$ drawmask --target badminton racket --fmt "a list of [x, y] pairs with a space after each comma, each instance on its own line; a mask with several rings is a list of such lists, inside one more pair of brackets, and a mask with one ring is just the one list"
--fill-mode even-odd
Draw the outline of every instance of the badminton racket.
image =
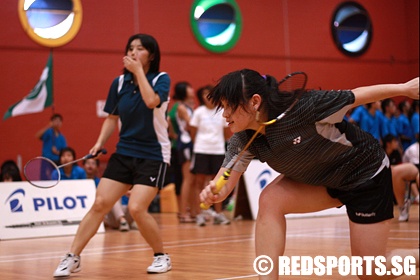
[[51, 160], [47, 158], [43, 157], [37, 157], [30, 160], [25, 164], [24, 169], [24, 175], [28, 182], [32, 185], [39, 188], [50, 188], [55, 186], [59, 183], [61, 179], [61, 175], [59, 169], [65, 166], [71, 165], [82, 160], [90, 159], [96, 157], [100, 154], [105, 154], [107, 153], [106, 149], [102, 149], [93, 155], [91, 154], [86, 155], [83, 157], [67, 163], [58, 166]]
[[[266, 122], [261, 122], [259, 127], [238, 155], [233, 163], [228, 166], [226, 171], [218, 179], [215, 184], [215, 188], [212, 192], [215, 194], [219, 193], [226, 184], [230, 176], [230, 174], [233, 168], [240, 160], [248, 148], [264, 127], [275, 123], [282, 119], [286, 115], [291, 111], [293, 107], [297, 104], [305, 90], [307, 81], [307, 77], [306, 73], [300, 71], [289, 74], [281, 80], [278, 84], [278, 90], [280, 94], [290, 93], [294, 93], [295, 97], [293, 101], [289, 107], [275, 118]], [[204, 210], [209, 209], [211, 205], [209, 205], [204, 202], [200, 204], [200, 208]], [[258, 121], [258, 114], [257, 119]]]

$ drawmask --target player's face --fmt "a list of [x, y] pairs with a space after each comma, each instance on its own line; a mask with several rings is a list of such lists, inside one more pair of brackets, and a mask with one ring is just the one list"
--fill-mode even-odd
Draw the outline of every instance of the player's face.
[[257, 125], [255, 119], [255, 114], [253, 114], [247, 111], [241, 106], [239, 106], [234, 112], [232, 109], [225, 101], [222, 101], [223, 113], [223, 117], [225, 118], [232, 133], [234, 133], [242, 131], [246, 129], [256, 129], [254, 128], [259, 126]]
[[143, 66], [143, 67], [150, 64], [152, 58], [150, 55], [149, 51], [145, 48], [143, 46], [140, 40], [136, 39], [131, 42], [131, 43], [126, 55], [136, 61], [140, 61]]

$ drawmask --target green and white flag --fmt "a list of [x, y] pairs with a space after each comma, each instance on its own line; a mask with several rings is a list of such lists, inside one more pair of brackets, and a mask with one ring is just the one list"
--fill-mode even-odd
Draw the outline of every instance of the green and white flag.
[[11, 106], [5, 114], [2, 120], [5, 120], [10, 117], [41, 112], [46, 108], [53, 105], [53, 89], [52, 85], [53, 81], [53, 59], [51, 53], [48, 59], [47, 64], [43, 71], [39, 81], [36, 85], [26, 97], [22, 100]]

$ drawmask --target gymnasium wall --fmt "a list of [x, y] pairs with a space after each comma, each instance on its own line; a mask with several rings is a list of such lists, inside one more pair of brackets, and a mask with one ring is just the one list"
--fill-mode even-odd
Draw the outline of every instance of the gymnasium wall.
[[[77, 36], [68, 44], [54, 49], [54, 92], [55, 102], [54, 111], [64, 116], [63, 132], [70, 146], [76, 149], [78, 157], [86, 154], [96, 141], [103, 119], [96, 116], [96, 101], [106, 98], [111, 81], [121, 73], [123, 53], [128, 37], [135, 33], [150, 33], [159, 41], [162, 53], [161, 70], [169, 73], [173, 83], [186, 79], [196, 88], [209, 83], [213, 83], [225, 73], [242, 68], [250, 68], [279, 77], [291, 71], [304, 70], [309, 76], [309, 88], [352, 88], [362, 85], [403, 82], [419, 74], [419, 0], [358, 0], [367, 10], [373, 23], [373, 38], [369, 50], [358, 58], [347, 57], [338, 51], [333, 42], [329, 25], [334, 10], [343, 1], [337, 0], [263, 0], [259, 1], [237, 0], [243, 19], [243, 29], [241, 37], [235, 47], [226, 53], [214, 54], [201, 47], [194, 37], [190, 27], [189, 16], [193, 0], [174, 1], [160, 0], [103, 0], [99, 1], [82, 1], [83, 19], [81, 28]], [[16, 0], [3, 0], [0, 12], [0, 60], [1, 70], [0, 111], [1, 117], [11, 105], [20, 100], [31, 90], [38, 80], [47, 60], [50, 50], [35, 43], [24, 33], [19, 20]], [[37, 131], [48, 124], [52, 108], [40, 113], [15, 117], [0, 122], [0, 163], [7, 159], [17, 159], [20, 154], [23, 163], [41, 153], [41, 141], [33, 137]], [[118, 137], [115, 133], [105, 147], [112, 153]], [[109, 154], [101, 159], [107, 160]]]

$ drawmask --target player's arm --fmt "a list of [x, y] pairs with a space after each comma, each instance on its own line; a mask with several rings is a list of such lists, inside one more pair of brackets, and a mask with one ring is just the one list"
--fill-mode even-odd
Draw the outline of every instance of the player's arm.
[[405, 96], [414, 99], [419, 99], [419, 78], [417, 77], [405, 83], [395, 84], [383, 84], [368, 86], [360, 87], [352, 90], [355, 96], [355, 102], [351, 105], [354, 107], [364, 104], [370, 103], [376, 101], [394, 97], [399, 96]]
[[112, 134], [117, 126], [118, 126], [119, 115], [115, 115], [109, 114], [106, 118], [103, 123], [100, 133], [95, 145], [94, 145], [90, 151], [90, 154], [95, 155], [100, 151], [106, 142]]

